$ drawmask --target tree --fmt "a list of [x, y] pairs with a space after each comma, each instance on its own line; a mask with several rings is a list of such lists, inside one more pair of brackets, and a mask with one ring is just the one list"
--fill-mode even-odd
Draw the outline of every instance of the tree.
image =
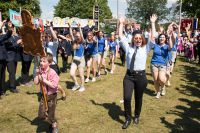
[[157, 14], [158, 18], [158, 20], [164, 20], [168, 14], [169, 12], [168, 8], [166, 7], [167, 1], [168, 0], [127, 0], [128, 7], [126, 16], [130, 18], [133, 18], [138, 22], [146, 26], [149, 21], [150, 16], [153, 14]]
[[40, 17], [41, 13], [40, 4], [39, 0], [1, 0], [0, 5], [0, 11], [1, 9], [3, 19], [6, 19], [9, 15], [9, 9], [12, 9], [19, 12], [20, 8], [29, 10], [34, 17]]
[[[88, 18], [93, 18], [93, 7], [95, 3], [95, 1], [93, 0], [60, 0], [58, 4], [54, 7], [55, 9], [55, 11], [54, 16], [63, 18], [68, 17]], [[101, 14], [100, 15], [99, 14], [101, 22], [104, 19], [108, 19], [112, 18], [112, 14], [110, 9], [108, 5], [108, 1], [106, 0], [98, 0], [98, 3], [97, 3], [99, 6]]]
[[[198, 0], [182, 0], [182, 13], [183, 13], [189, 17], [195, 17], [199, 18], [200, 16], [200, 7], [199, 9], [200, 1]], [[177, 6], [177, 10], [175, 11], [179, 12], [179, 6]], [[180, 0], [176, 3], [179, 4], [180, 4], [181, 0]]]

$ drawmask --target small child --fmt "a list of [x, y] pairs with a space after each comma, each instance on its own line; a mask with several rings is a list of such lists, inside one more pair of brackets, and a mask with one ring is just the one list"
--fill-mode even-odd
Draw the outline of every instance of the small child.
[[[52, 59], [48, 60], [52, 62], [48, 62], [50, 63], [50, 66], [49, 67], [53, 69], [57, 74], [59, 77], [59, 73], [58, 70], [59, 72], [58, 68], [59, 69], [57, 64], [51, 64], [53, 63], [53, 54], [49, 53], [47, 53], [47, 55], [50, 59], [51, 57]], [[61, 86], [62, 85], [58, 85], [58, 91], [60, 91], [62, 95], [62, 98], [61, 98], [64, 102], [66, 99], [66, 94], [64, 90]]]
[[[51, 55], [47, 55], [46, 57], [41, 58], [40, 63], [40, 71], [38, 68], [36, 71], [36, 75], [34, 79], [34, 83], [37, 84], [38, 84], [41, 82], [45, 83], [44, 84], [44, 89], [46, 90], [47, 96], [48, 111], [47, 112], [48, 116], [46, 118], [45, 112], [45, 108], [44, 97], [42, 97], [40, 103], [39, 107], [38, 116], [40, 118], [46, 119], [49, 124], [50, 122], [50, 126], [49, 128], [50, 132], [54, 132], [56, 133], [58, 132], [57, 123], [55, 117], [55, 112], [57, 100], [57, 93], [58, 89], [59, 77], [55, 71], [49, 67], [51, 62], [52, 62], [52, 57]], [[42, 89], [41, 87], [40, 89]]]

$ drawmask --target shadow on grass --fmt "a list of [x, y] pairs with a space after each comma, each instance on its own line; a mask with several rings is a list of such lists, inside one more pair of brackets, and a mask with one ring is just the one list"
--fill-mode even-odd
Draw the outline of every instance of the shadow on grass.
[[144, 92], [145, 93], [151, 96], [155, 96], [155, 91], [154, 91], [150, 89], [146, 88]]
[[68, 89], [72, 89], [73, 85], [74, 87], [74, 82], [70, 81], [66, 81], [65, 83], [66, 85], [67, 90]]
[[184, 65], [177, 66], [180, 68], [183, 68], [183, 71], [180, 71], [181, 77], [180, 75], [181, 79], [179, 79], [183, 81], [187, 84], [181, 84], [179, 89], [177, 86], [176, 90], [183, 95], [185, 95], [189, 97], [187, 98], [179, 98], [178, 100], [185, 103], [187, 105], [177, 105], [175, 110], [171, 110], [167, 113], [170, 114], [177, 115], [178, 117], [179, 118], [175, 119], [173, 123], [168, 122], [165, 117], [160, 117], [161, 121], [167, 128], [171, 129], [171, 133], [177, 132], [186, 133], [195, 133], [200, 131], [200, 111], [199, 109], [200, 105], [200, 101], [187, 99], [190, 98], [195, 97], [199, 99], [200, 97], [200, 69], [193, 64], [194, 63], [187, 64], [189, 63], [185, 63], [185, 59], [181, 57], [180, 59], [183, 63], [184, 61]]
[[38, 92], [31, 92], [27, 91], [26, 94], [31, 95], [37, 95], [38, 101], [39, 102], [40, 101], [42, 97], [42, 93]]
[[31, 125], [36, 125], [37, 127], [37, 128], [36, 132], [39, 133], [44, 132], [48, 133], [49, 131], [49, 125], [51, 125], [47, 122], [46, 122], [41, 119], [37, 117], [35, 119], [31, 120], [25, 116], [21, 115], [22, 114], [17, 114], [17, 115], [26, 120], [29, 122], [30, 122]]
[[95, 102], [94, 100], [90, 100], [92, 103], [93, 104], [97, 106], [101, 106], [108, 110], [108, 115], [114, 120], [122, 124], [125, 123], [118, 117], [120, 116], [124, 116], [124, 115], [123, 111], [122, 111], [120, 106], [116, 105], [116, 103], [115, 102], [111, 103], [104, 103], [100, 104]]
[[173, 123], [168, 122], [165, 117], [161, 117], [161, 123], [165, 124], [166, 127], [171, 129], [171, 133], [175, 133], [179, 132], [184, 133], [195, 133], [199, 131], [200, 131], [200, 122], [199, 124], [200, 118], [200, 112], [199, 108], [200, 106], [200, 102], [198, 101], [193, 101], [186, 99], [180, 98], [179, 100], [186, 103], [190, 107], [180, 106], [182, 105], [177, 105], [176, 108], [178, 110], [172, 110], [167, 114], [171, 114], [179, 116], [179, 118], [175, 119]]

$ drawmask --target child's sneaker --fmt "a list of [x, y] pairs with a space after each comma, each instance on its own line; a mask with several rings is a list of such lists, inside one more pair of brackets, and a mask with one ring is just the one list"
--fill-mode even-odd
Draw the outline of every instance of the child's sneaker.
[[81, 92], [85, 91], [85, 87], [83, 86], [81, 86], [79, 90], [79, 92]]
[[95, 82], [96, 80], [97, 79], [93, 77], [92, 80], [92, 82]]
[[88, 83], [89, 82], [89, 78], [86, 78], [85, 81], [85, 83]]
[[76, 91], [80, 86], [78, 85], [74, 85], [72, 89], [72, 91]]

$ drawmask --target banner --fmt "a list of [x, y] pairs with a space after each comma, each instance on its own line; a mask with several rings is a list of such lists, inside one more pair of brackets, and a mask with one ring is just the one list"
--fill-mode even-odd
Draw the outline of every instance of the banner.
[[0, 10], [0, 22], [2, 22], [2, 14]]
[[40, 18], [35, 18], [33, 19], [34, 23], [33, 21], [35, 28], [40, 28], [40, 31], [43, 32], [44, 32], [44, 23], [43, 22], [44, 20]]
[[62, 27], [69, 27], [68, 22], [71, 26], [72, 27], [78, 27], [78, 24], [82, 25], [80, 26], [82, 27], [86, 27], [88, 25], [90, 27], [94, 26], [95, 25], [93, 20], [88, 19], [84, 19], [76, 18], [77, 17], [72, 18], [66, 17], [67, 18], [54, 17], [53, 20], [53, 27], [61, 28]]
[[21, 14], [13, 10], [9, 9], [10, 22], [11, 20], [13, 24], [17, 27], [18, 27], [22, 26], [21, 19]]
[[[188, 24], [190, 24], [191, 23], [191, 24], [194, 24], [192, 23], [192, 19], [183, 19], [181, 20], [181, 31], [185, 31], [185, 28], [188, 26]], [[191, 25], [192, 26], [192, 25]], [[191, 28], [192, 28], [192, 27]]]
[[198, 18], [194, 18], [196, 19], [193, 19], [193, 30], [197, 30], [198, 26]]

